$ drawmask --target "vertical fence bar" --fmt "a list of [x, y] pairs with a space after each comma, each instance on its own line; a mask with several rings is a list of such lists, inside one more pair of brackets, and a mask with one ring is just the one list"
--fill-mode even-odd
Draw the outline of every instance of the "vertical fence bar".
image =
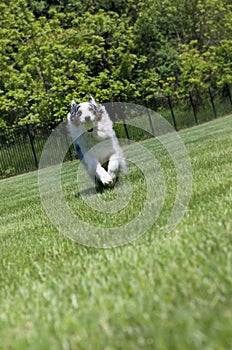
[[68, 139], [67, 126], [66, 128], [67, 124], [64, 125], [66, 126], [64, 126], [62, 131], [65, 139], [65, 142], [68, 148], [68, 149], [69, 158], [72, 162], [73, 158], [70, 146]]
[[226, 87], [229, 99], [231, 105], [232, 107], [232, 99], [229, 85], [227, 82]]
[[10, 155], [10, 147], [7, 143], [6, 139], [4, 139], [4, 134], [7, 133], [7, 129], [1, 129], [0, 132], [0, 143], [1, 161], [0, 174], [0, 178], [3, 178], [12, 175], [16, 173], [14, 158], [14, 154], [12, 151]]
[[189, 95], [190, 101], [193, 111], [195, 123], [198, 124], [199, 122], [198, 121], [196, 109], [194, 104], [191, 92], [189, 92]]
[[34, 146], [33, 138], [31, 134], [29, 125], [27, 123], [26, 125], [27, 133], [29, 137], [30, 142], [32, 151], [33, 154], [36, 167], [38, 170], [38, 162], [35, 149]]
[[151, 117], [150, 110], [148, 107], [146, 101], [145, 104], [146, 110], [148, 117], [150, 126], [152, 135], [152, 137], [155, 137], [155, 133], [154, 128]]
[[168, 102], [172, 117], [174, 125], [175, 130], [178, 131], [175, 117], [172, 105], [171, 99], [169, 95], [168, 95], [167, 99], [168, 97]]
[[155, 137], [155, 133], [153, 124], [151, 118], [150, 112], [148, 108], [146, 108], [148, 116], [150, 127], [151, 127], [152, 137]]
[[122, 107], [120, 102], [118, 102], [118, 105], [120, 110], [120, 114], [122, 117], [123, 122], [123, 126], [125, 131], [128, 142], [129, 145], [130, 143], [130, 139], [129, 134], [126, 123], [125, 122], [125, 118], [126, 120], [125, 114]]
[[217, 119], [217, 114], [214, 102], [213, 94], [212, 93], [210, 87], [208, 89], [209, 94], [212, 107], [215, 119], [216, 117]]
[[[17, 159], [22, 159], [22, 151], [20, 145], [21, 141], [20, 143], [20, 136], [18, 140], [17, 135], [17, 133], [16, 135], [17, 129], [14, 129], [14, 142], [12, 146], [12, 147], [14, 150], [12, 157], [14, 160], [14, 162], [18, 171], [21, 171], [18, 169], [21, 169], [21, 162], [19, 163], [17, 161]], [[18, 166], [17, 163], [19, 164]]]
[[129, 133], [125, 122], [123, 119], [123, 124], [127, 139], [128, 139], [128, 143], [130, 143]]

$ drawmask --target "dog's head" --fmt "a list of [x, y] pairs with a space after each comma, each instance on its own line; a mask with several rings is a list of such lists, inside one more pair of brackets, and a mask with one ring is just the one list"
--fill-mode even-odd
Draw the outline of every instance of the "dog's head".
[[84, 125], [87, 131], [92, 133], [97, 124], [102, 118], [103, 111], [102, 107], [98, 105], [95, 101], [91, 95], [88, 102], [76, 103], [76, 101], [72, 99], [71, 106], [71, 110], [69, 114], [69, 117], [72, 122], [73, 123], [77, 126], [82, 125]]

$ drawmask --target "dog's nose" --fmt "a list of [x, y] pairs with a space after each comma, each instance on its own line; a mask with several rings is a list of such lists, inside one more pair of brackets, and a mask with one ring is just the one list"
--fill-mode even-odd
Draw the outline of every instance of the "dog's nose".
[[86, 122], [90, 122], [91, 121], [91, 117], [90, 116], [86, 116], [85, 119]]

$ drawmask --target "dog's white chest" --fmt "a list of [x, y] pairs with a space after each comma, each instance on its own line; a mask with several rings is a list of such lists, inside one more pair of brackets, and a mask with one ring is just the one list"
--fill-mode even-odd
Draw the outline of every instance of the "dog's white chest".
[[86, 133], [80, 137], [79, 144], [80, 145], [84, 155], [88, 155], [86, 156], [91, 157], [97, 158], [100, 161], [104, 161], [115, 151], [114, 148], [114, 144], [112, 138], [103, 138], [99, 137], [96, 133], [92, 132], [94, 133]]

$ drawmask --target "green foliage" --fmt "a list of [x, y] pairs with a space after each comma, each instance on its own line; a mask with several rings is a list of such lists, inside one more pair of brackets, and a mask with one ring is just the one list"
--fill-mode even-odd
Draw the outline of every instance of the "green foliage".
[[178, 94], [189, 89], [200, 89], [212, 83], [220, 86], [232, 82], [231, 63], [231, 45], [232, 25], [231, 6], [229, 0], [181, 0], [177, 2], [173, 0], [165, 0], [161, 2], [131, 0], [103, 1], [93, 2], [89, 0], [80, 1], [68, 0], [45, 1], [25, 0], [0, 2], [0, 68], [1, 72], [0, 89], [0, 125], [10, 125], [14, 123], [25, 123], [29, 121], [52, 122], [65, 119], [71, 98], [84, 99], [90, 93], [95, 95], [97, 100], [104, 102], [113, 100], [134, 101], [138, 98], [149, 101], [156, 93]]

